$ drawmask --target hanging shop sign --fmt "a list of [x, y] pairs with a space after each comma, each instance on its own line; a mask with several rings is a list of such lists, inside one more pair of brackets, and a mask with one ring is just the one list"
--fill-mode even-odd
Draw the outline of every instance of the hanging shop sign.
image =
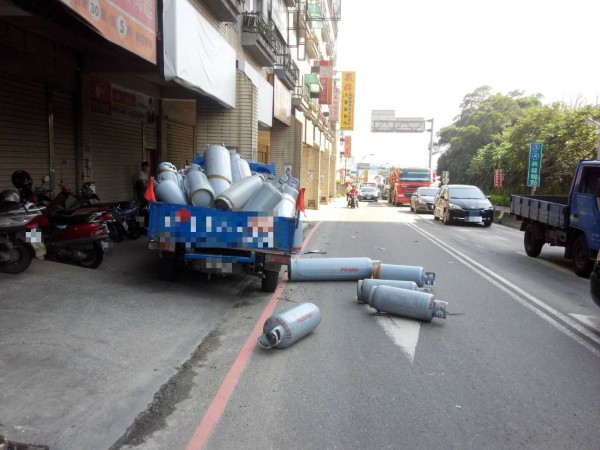
[[96, 32], [111, 42], [122, 47], [143, 58], [153, 63], [157, 62], [156, 41], [156, 0], [140, 0], [134, 1], [126, 0], [59, 0], [91, 25]]
[[154, 103], [153, 98], [135, 91], [127, 89], [97, 77], [91, 77], [90, 82], [90, 107], [92, 112], [108, 115], [125, 120], [147, 123], [154, 123]]
[[333, 76], [334, 72], [333, 67], [333, 61], [320, 61], [319, 69], [319, 80], [322, 87], [319, 97], [319, 103], [322, 105], [331, 105], [333, 98], [332, 92], [333, 86]]

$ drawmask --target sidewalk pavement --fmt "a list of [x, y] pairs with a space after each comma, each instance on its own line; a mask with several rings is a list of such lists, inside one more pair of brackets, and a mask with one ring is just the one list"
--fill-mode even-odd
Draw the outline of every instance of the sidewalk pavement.
[[522, 221], [518, 221], [514, 215], [510, 214], [510, 208], [503, 206], [494, 206], [494, 222], [503, 225], [519, 229]]

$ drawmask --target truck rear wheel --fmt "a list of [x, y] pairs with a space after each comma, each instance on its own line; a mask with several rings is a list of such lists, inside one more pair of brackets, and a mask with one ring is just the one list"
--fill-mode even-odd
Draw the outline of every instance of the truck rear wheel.
[[265, 270], [263, 274], [262, 283], [261, 287], [264, 292], [274, 292], [278, 286], [279, 276], [279, 271]]
[[159, 279], [166, 281], [174, 282], [177, 277], [177, 262], [176, 255], [170, 252], [168, 253], [163, 253], [160, 258], [159, 267]]
[[585, 278], [589, 277], [593, 269], [594, 264], [594, 260], [590, 258], [590, 253], [585, 236], [586, 235], [580, 234], [574, 240], [572, 248], [572, 261], [575, 273], [579, 276]]
[[524, 237], [524, 248], [527, 255], [531, 257], [536, 257], [540, 255], [542, 248], [544, 244], [544, 240], [535, 239], [535, 228], [533, 224], [529, 223], [525, 228]]

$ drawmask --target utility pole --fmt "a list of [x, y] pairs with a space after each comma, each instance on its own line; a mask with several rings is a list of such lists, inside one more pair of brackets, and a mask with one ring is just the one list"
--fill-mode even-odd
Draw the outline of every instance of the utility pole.
[[430, 136], [429, 155], [429, 160], [428, 167], [431, 171], [432, 167], [432, 163], [433, 143], [433, 136], [434, 124], [434, 120], [432, 117], [431, 119], [427, 119], [426, 122], [430, 122], [431, 123], [431, 127], [429, 130], [425, 130], [430, 132]]

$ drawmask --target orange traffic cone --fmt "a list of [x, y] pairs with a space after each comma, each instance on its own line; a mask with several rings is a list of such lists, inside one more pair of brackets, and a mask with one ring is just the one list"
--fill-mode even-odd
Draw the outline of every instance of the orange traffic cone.
[[150, 177], [150, 179], [144, 195], [144, 197], [147, 201], [152, 202], [156, 201], [156, 198], [154, 192], [154, 177]]

